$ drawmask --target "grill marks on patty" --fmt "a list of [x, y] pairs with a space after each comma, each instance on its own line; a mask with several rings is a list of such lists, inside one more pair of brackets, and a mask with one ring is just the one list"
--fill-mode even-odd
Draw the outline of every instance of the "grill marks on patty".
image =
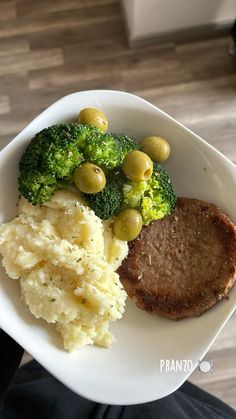
[[169, 216], [150, 224], [144, 228], [138, 238], [129, 244], [129, 254], [118, 271], [122, 283], [130, 298], [134, 300], [137, 306], [151, 313], [172, 319], [178, 319], [193, 316], [198, 316], [211, 307], [228, 294], [236, 279], [236, 227], [222, 211], [214, 205], [196, 199], [178, 198], [174, 212]]

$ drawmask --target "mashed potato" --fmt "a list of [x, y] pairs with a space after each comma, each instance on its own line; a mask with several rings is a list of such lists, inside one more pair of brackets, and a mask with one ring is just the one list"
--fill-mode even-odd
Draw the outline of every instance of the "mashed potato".
[[50, 202], [40, 206], [33, 206], [22, 197], [19, 204], [19, 215], [12, 221], [0, 226], [0, 250], [3, 256], [2, 262], [8, 275], [12, 278], [19, 279], [21, 287], [22, 295], [32, 314], [37, 318], [43, 318], [49, 323], [54, 323], [58, 332], [62, 335], [65, 349], [71, 351], [78, 347], [88, 344], [95, 344], [109, 348], [114, 339], [109, 330], [109, 322], [121, 318], [125, 307], [126, 294], [115, 271], [127, 255], [128, 251], [127, 242], [121, 241], [114, 237], [109, 222], [104, 223], [78, 198], [78, 194], [68, 191], [58, 191]]

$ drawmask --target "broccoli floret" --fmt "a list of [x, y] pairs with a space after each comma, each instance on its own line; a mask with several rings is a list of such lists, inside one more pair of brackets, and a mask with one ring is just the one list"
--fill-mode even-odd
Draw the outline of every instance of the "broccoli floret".
[[37, 171], [32, 170], [27, 173], [26, 172], [18, 178], [19, 184], [19, 190], [24, 197], [30, 202], [34, 205], [41, 204], [50, 200], [52, 196], [58, 188], [57, 179], [51, 174], [42, 174]]
[[85, 140], [82, 145], [85, 159], [93, 163], [103, 167], [107, 169], [114, 169], [121, 165], [124, 158], [128, 152], [138, 149], [138, 145], [135, 140], [124, 135], [120, 134], [102, 134], [99, 130], [95, 130], [89, 134]]
[[106, 185], [102, 191], [95, 194], [82, 194], [87, 203], [94, 211], [96, 215], [100, 218], [104, 220], [108, 219], [118, 212], [122, 206], [123, 202], [123, 190], [124, 178], [122, 174], [118, 172], [111, 172], [107, 178]]
[[77, 144], [79, 149], [83, 152], [84, 152], [89, 140], [94, 137], [102, 136], [101, 135], [101, 131], [97, 128], [93, 126], [84, 124], [81, 124], [77, 125], [79, 132], [77, 140]]
[[124, 201], [124, 206], [135, 208], [141, 213], [144, 225], [148, 225], [152, 221], [159, 219], [171, 213], [174, 208], [176, 200], [176, 195], [169, 177], [165, 169], [160, 164], [154, 163], [153, 166], [153, 173], [150, 179], [146, 181], [137, 182], [127, 181], [126, 182], [123, 187]]
[[82, 125], [78, 125], [75, 123], [63, 123], [41, 130], [30, 142], [22, 156], [19, 164], [20, 174], [18, 181], [19, 183], [19, 190], [25, 198], [29, 200], [33, 205], [40, 204], [49, 200], [56, 190], [60, 187], [61, 179], [70, 179], [73, 169], [83, 161], [83, 155], [79, 149], [78, 144], [83, 142], [85, 137], [90, 135], [94, 130]]
[[77, 145], [78, 139], [83, 131], [80, 126], [74, 123], [69, 124], [58, 124], [42, 130], [31, 140], [22, 157], [20, 163], [20, 171], [36, 169], [41, 171], [54, 174], [57, 177], [61, 178], [70, 174], [74, 167], [80, 164], [83, 159], [83, 157]]
[[119, 142], [115, 138], [115, 137], [110, 134], [104, 134], [100, 132], [93, 135], [88, 138], [84, 148], [84, 155], [85, 159], [99, 166], [109, 169], [113, 169], [119, 166], [121, 161], [121, 157], [120, 148]]
[[136, 150], [138, 150], [139, 146], [137, 142], [134, 139], [122, 134], [112, 134], [119, 143], [120, 147], [120, 164], [122, 163], [126, 155], [130, 152]]

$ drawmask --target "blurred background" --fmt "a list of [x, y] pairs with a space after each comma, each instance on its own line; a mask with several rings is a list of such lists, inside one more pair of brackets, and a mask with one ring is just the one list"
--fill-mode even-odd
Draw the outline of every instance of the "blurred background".
[[[72, 0], [0, 0], [0, 148], [2, 148], [39, 113], [59, 98], [72, 92], [90, 89], [115, 89], [135, 93], [161, 108], [212, 144], [236, 163], [236, 57], [229, 55], [230, 33], [236, 14], [236, 4], [235, 0]], [[213, 372], [209, 373], [194, 372], [190, 380], [236, 408], [236, 316], [233, 316], [219, 336], [205, 359], [213, 363]], [[235, 52], [231, 44], [231, 52]]]

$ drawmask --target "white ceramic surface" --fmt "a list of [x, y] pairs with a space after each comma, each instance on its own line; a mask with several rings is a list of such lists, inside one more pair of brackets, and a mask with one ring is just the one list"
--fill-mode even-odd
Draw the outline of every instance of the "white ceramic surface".
[[[136, 307], [129, 301], [123, 319], [113, 324], [111, 328], [118, 341], [109, 350], [94, 346], [86, 347], [69, 354], [63, 350], [60, 339], [51, 326], [40, 320], [36, 320], [28, 311], [20, 296], [19, 284], [15, 280], [9, 279], [1, 267], [0, 276], [0, 327], [10, 335], [50, 372], [66, 385], [80, 395], [96, 401], [112, 404], [133, 404], [147, 402], [166, 396], [178, 388], [190, 375], [189, 371], [160, 373], [160, 359], [191, 360], [195, 366], [203, 357], [236, 307], [236, 287], [231, 291], [229, 300], [224, 300], [200, 317], [188, 319], [176, 322], [151, 316]], [[169, 140], [172, 152], [171, 157], [165, 165], [173, 181], [178, 195], [199, 198], [217, 204], [236, 222], [236, 205], [235, 201], [236, 179], [236, 168], [229, 160], [204, 141], [156, 107], [136, 96], [121, 92], [111, 91], [88, 91], [72, 94], [63, 98], [51, 106], [28, 125], [0, 154], [0, 222], [9, 221], [15, 215], [18, 196], [17, 185], [17, 169], [19, 159], [28, 141], [41, 129], [58, 122], [74, 120], [83, 107], [100, 107], [107, 114], [111, 131], [121, 131], [138, 139], [150, 135], [157, 134]]]

